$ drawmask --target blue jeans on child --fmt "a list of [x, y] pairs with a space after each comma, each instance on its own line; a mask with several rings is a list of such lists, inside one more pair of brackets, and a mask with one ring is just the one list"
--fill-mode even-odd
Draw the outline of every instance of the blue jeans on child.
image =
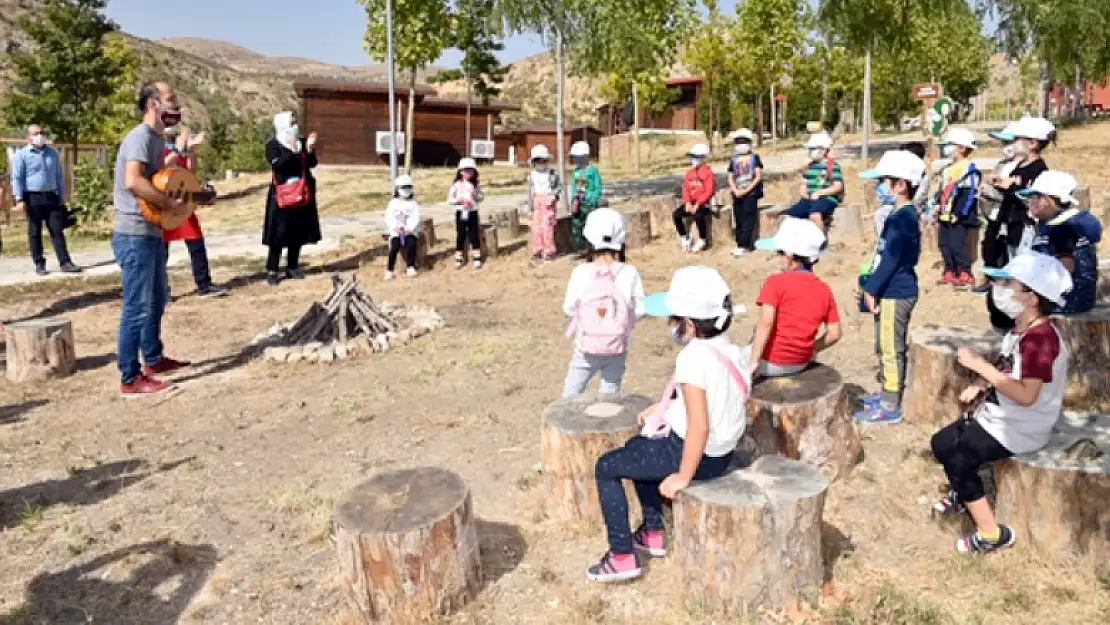
[[576, 348], [569, 365], [564, 388], [564, 397], [572, 397], [583, 394], [594, 374], [600, 372], [601, 378], [599, 392], [605, 394], [615, 394], [620, 391], [622, 378], [626, 368], [627, 353], [618, 355], [604, 356], [584, 354]]
[[112, 246], [116, 261], [121, 268], [123, 298], [118, 337], [117, 354], [118, 365], [123, 383], [131, 383], [141, 372], [139, 353], [147, 366], [154, 366], [163, 359], [163, 347], [160, 337], [160, 324], [168, 298], [168, 283], [166, 267], [166, 247], [160, 237], [137, 236], [114, 233], [112, 237]]
[[808, 219], [811, 214], [817, 213], [827, 218], [832, 215], [837, 206], [836, 202], [829, 198], [824, 197], [813, 200], [802, 199], [790, 208], [787, 212], [788, 216], [805, 219]]
[[[596, 463], [595, 473], [600, 505], [606, 525], [610, 552], [618, 554], [633, 554], [633, 537], [629, 522], [628, 505], [622, 483], [623, 478], [632, 481], [642, 508], [644, 529], [652, 531], [661, 531], [664, 527], [662, 512], [663, 498], [658, 488], [664, 479], [680, 469], [684, 441], [672, 432], [668, 437], [652, 439], [641, 436], [632, 437], [623, 447], [602, 455]], [[718, 457], [703, 456], [694, 476], [694, 480], [707, 480], [724, 475], [733, 458], [731, 453]]]

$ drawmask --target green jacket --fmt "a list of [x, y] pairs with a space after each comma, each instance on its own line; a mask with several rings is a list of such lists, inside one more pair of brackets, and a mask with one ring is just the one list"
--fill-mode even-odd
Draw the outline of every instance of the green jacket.
[[581, 200], [583, 205], [594, 207], [598, 206], [601, 198], [602, 188], [602, 180], [597, 166], [592, 163], [584, 168], [574, 168], [572, 175], [572, 180], [575, 197], [581, 192]]

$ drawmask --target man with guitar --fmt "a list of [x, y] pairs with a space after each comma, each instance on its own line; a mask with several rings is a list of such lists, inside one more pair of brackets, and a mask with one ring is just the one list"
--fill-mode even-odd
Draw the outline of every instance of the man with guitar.
[[[178, 124], [181, 117], [175, 92], [167, 83], [145, 84], [139, 91], [137, 104], [143, 121], [129, 132], [120, 145], [115, 166], [114, 183], [115, 216], [112, 246], [116, 261], [121, 266], [123, 299], [118, 338], [117, 360], [121, 375], [121, 394], [127, 398], [164, 392], [170, 385], [153, 377], [183, 368], [191, 363], [165, 357], [160, 336], [162, 315], [168, 299], [168, 280], [166, 266], [166, 248], [162, 240], [163, 229], [146, 218], [140, 207], [140, 201], [170, 214], [188, 212], [188, 201], [170, 196], [156, 188], [152, 181], [155, 175], [164, 165], [164, 128]], [[145, 366], [140, 367], [140, 352]]]

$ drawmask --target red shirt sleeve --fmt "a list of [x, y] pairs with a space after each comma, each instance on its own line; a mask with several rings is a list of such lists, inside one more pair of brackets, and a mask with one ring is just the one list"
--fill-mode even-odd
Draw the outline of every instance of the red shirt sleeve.
[[777, 275], [766, 279], [761, 289], [757, 299], [756, 304], [760, 306], [769, 305], [777, 308], [781, 305], [782, 289], [779, 283], [780, 281], [775, 279]]
[[697, 174], [702, 183], [701, 192], [696, 199], [698, 206], [709, 204], [712, 200], [715, 194], [715, 176], [711, 168], [707, 165], [703, 165], [699, 167]]
[[689, 203], [693, 201], [690, 185], [693, 171], [691, 170], [684, 175], [682, 186], [682, 200], [683, 204]]
[[1019, 379], [1038, 379], [1045, 383], [1053, 382], [1053, 364], [1060, 353], [1060, 340], [1054, 327], [1049, 323], [1042, 323], [1027, 330], [1020, 340], [1019, 345], [1021, 368]]
[[828, 308], [826, 312], [826, 318], [825, 322], [828, 324], [836, 323], [840, 322], [838, 306], [832, 291], [826, 286], [828, 302]]

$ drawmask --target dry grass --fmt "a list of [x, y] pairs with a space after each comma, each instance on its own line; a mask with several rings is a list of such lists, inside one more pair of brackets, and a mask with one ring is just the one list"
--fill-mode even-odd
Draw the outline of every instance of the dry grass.
[[[679, 573], [670, 561], [656, 562], [642, 583], [601, 588], [586, 583], [582, 570], [604, 551], [603, 534], [561, 527], [538, 512], [537, 421], [544, 406], [558, 394], [569, 351], [557, 305], [573, 264], [568, 260], [532, 269], [523, 250], [474, 272], [441, 267], [414, 280], [379, 283], [380, 259], [358, 271], [369, 292], [378, 299], [436, 306], [448, 327], [391, 353], [331, 366], [234, 360], [250, 338], [276, 321], [293, 319], [328, 290], [328, 275], [319, 274], [272, 289], [250, 282], [223, 300], [180, 299], [168, 309], [163, 329], [168, 353], [201, 363], [181, 375], [178, 395], [127, 403], [115, 397], [114, 349], [118, 304], [111, 282], [79, 283], [86, 293], [64, 293], [60, 284], [0, 292], [3, 318], [12, 319], [59, 307], [74, 321], [81, 368], [74, 376], [48, 385], [17, 386], [0, 380], [0, 528], [0, 555], [6, 571], [0, 589], [0, 623], [352, 623], [339, 590], [327, 519], [336, 497], [375, 471], [432, 464], [457, 470], [472, 489], [487, 580], [477, 602], [443, 622], [463, 624], [642, 623], [645, 613], [660, 624], [791, 622], [781, 613], [720, 620], [682, 598]], [[1022, 547], [978, 561], [958, 558], [951, 548], [959, 528], [928, 521], [927, 506], [944, 482], [940, 469], [925, 458], [930, 428], [905, 423], [863, 430], [866, 459], [848, 478], [831, 487], [825, 509], [825, 546], [832, 579], [847, 596], [802, 609], [794, 622], [881, 625], [1097, 624], [1110, 621], [1110, 572], [1088, 560], [1061, 565], [1044, 562]], [[855, 271], [867, 248], [834, 250], [817, 268], [840, 300], [846, 336], [827, 356], [851, 384], [872, 388], [874, 372], [871, 323], [853, 310]], [[638, 329], [625, 390], [654, 396], [673, 365], [674, 350], [662, 324], [646, 320]], [[924, 290], [912, 323], [986, 324], [982, 300], [931, 285], [936, 254], [928, 251], [919, 268]], [[760, 284], [773, 264], [757, 254], [735, 262], [724, 248], [698, 259], [721, 269], [742, 304], [752, 308]], [[630, 255], [651, 292], [665, 287], [674, 268], [691, 262], [666, 238]], [[1067, 131], [1049, 162], [1099, 163], [1098, 142], [1110, 137], [1110, 126], [1097, 126], [1081, 137]], [[217, 266], [218, 280], [253, 271], [251, 264]], [[730, 335], [743, 342], [752, 331], [750, 319], [740, 319]], [[784, 202], [785, 187], [774, 186], [767, 200]], [[125, 472], [112, 472], [113, 463], [135, 459]], [[358, 251], [354, 243], [339, 259]]]

